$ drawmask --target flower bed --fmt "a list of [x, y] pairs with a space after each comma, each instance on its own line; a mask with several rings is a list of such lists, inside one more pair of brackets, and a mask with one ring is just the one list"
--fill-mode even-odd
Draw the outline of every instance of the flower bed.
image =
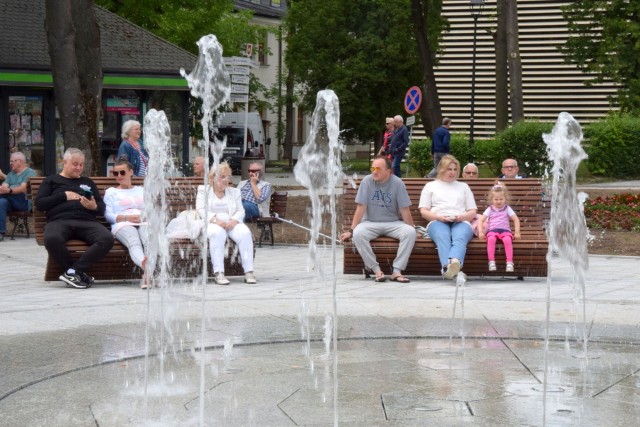
[[584, 206], [584, 211], [589, 229], [626, 230], [640, 232], [640, 195], [634, 194], [621, 194], [607, 197], [597, 197], [594, 199], [587, 199]]

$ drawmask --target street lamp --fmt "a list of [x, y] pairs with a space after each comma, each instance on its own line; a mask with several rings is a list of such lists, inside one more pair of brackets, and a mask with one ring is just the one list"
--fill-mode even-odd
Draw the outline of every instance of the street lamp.
[[470, 126], [469, 131], [470, 159], [473, 162], [473, 156], [471, 152], [474, 142], [474, 130], [475, 96], [476, 61], [477, 37], [477, 27], [478, 19], [482, 12], [484, 5], [484, 0], [470, 0], [469, 6], [471, 15], [474, 23], [473, 30], [472, 69], [471, 92], [470, 109]]

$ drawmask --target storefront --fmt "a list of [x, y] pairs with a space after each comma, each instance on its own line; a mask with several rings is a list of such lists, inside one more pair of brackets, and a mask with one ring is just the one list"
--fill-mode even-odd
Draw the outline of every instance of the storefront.
[[[186, 82], [179, 74], [179, 68], [191, 69], [197, 60], [195, 56], [100, 8], [95, 8], [101, 31], [101, 45], [104, 74], [101, 110], [99, 114], [99, 136], [101, 143], [101, 173], [106, 175], [121, 142], [121, 128], [124, 121], [131, 119], [142, 122], [146, 113], [151, 109], [164, 110], [171, 129], [171, 145], [177, 169], [183, 170], [189, 163], [189, 141], [188, 126], [189, 94]], [[9, 155], [17, 150], [24, 153], [31, 167], [44, 176], [61, 171], [64, 138], [56, 108], [44, 23], [44, 2], [24, 3], [18, 0], [7, 0], [0, 18], [0, 169], [6, 172], [9, 166]], [[9, 31], [10, 23], [20, 20], [21, 24]]]

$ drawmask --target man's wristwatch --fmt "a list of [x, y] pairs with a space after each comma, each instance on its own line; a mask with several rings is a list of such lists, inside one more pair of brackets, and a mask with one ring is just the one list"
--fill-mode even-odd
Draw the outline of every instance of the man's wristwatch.
[[349, 228], [348, 231], [352, 236], [353, 234], [353, 229], [351, 228]]

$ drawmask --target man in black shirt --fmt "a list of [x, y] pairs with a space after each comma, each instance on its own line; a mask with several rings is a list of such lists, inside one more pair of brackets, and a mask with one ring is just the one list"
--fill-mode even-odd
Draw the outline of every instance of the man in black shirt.
[[[85, 273], [88, 268], [102, 259], [114, 245], [113, 234], [97, 220], [97, 216], [104, 213], [105, 204], [95, 184], [91, 179], [81, 176], [84, 168], [84, 153], [76, 148], [68, 148], [63, 157], [63, 171], [58, 175], [52, 175], [46, 178], [41, 185], [35, 202], [38, 209], [47, 212], [47, 222], [44, 232], [44, 243], [49, 255], [65, 271], [59, 278], [70, 287], [82, 289], [90, 287], [95, 279]], [[74, 261], [69, 250], [65, 247], [66, 241], [76, 239], [86, 241], [90, 246], [78, 260]]]

